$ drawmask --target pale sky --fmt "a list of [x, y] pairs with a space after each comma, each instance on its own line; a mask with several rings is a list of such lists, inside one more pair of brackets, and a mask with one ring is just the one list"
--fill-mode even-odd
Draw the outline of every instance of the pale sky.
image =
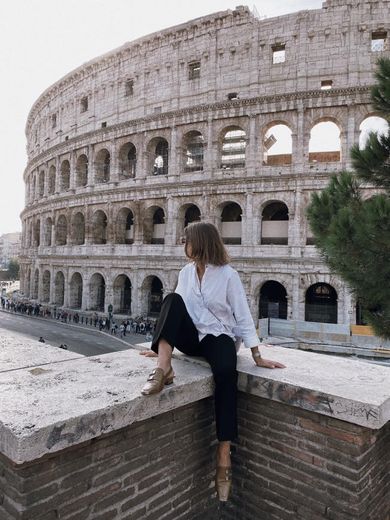
[[27, 160], [25, 151], [26, 145], [24, 130], [28, 113], [33, 103], [46, 88], [83, 63], [137, 38], [217, 11], [232, 9], [241, 4], [248, 5], [251, 9], [255, 6], [260, 15], [271, 17], [299, 10], [321, 8], [323, 0], [259, 0], [249, 3], [231, 0], [127, 0], [2, 0], [0, 20], [0, 42], [2, 69], [0, 105], [0, 116], [2, 120], [0, 127], [1, 158], [0, 181], [0, 234], [21, 230], [19, 215], [24, 206], [24, 185], [22, 177]]

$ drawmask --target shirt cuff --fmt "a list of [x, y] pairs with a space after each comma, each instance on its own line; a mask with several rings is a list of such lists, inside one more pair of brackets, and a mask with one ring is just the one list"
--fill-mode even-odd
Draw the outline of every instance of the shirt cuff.
[[261, 343], [261, 342], [256, 334], [255, 336], [251, 336], [242, 340], [244, 341], [244, 346], [247, 348], [252, 348], [260, 345]]

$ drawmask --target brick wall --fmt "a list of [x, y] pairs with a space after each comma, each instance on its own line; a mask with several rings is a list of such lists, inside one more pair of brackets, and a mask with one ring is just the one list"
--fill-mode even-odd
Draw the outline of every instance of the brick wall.
[[130, 520], [145, 519], [172, 520], [214, 517], [213, 512], [218, 504], [212, 498], [215, 490], [209, 486], [214, 474], [214, 441], [213, 404], [210, 398], [139, 423], [109, 435], [85, 443], [31, 463], [17, 466], [4, 457], [0, 458], [0, 520], [109, 520], [113, 519]]
[[228, 509], [226, 518], [245, 520], [390, 520], [390, 422], [380, 430], [373, 430], [297, 408], [260, 398], [241, 394], [239, 405], [240, 428], [239, 433], [240, 437], [234, 457], [235, 473], [234, 497]]
[[373, 430], [276, 402], [240, 393], [239, 406], [239, 441], [233, 452], [234, 476], [234, 493], [227, 506], [219, 510], [213, 487], [215, 438], [212, 400], [208, 399], [189, 405], [31, 463], [16, 466], [3, 456], [0, 460], [0, 520], [155, 520], [390, 520], [390, 482], [389, 476], [390, 422], [380, 430]]

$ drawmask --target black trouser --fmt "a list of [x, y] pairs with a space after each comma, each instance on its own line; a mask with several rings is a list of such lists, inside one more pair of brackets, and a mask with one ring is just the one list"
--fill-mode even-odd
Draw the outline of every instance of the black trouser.
[[182, 297], [176, 293], [170, 293], [165, 297], [153, 337], [151, 349], [158, 354], [158, 343], [161, 338], [165, 339], [171, 346], [190, 356], [203, 356], [210, 364], [215, 383], [215, 410], [217, 435], [218, 441], [231, 441], [237, 437], [237, 375], [236, 366], [237, 358], [235, 344], [232, 338], [224, 334], [219, 336], [207, 335], [199, 342], [198, 332], [189, 315]]

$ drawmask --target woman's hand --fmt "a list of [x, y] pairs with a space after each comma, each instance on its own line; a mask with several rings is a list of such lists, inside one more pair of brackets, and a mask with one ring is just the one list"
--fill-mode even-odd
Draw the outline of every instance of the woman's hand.
[[286, 368], [286, 366], [279, 362], [270, 360], [260, 357], [254, 357], [254, 361], [257, 366], [267, 368], [272, 368], [270, 369], [277, 368]]

